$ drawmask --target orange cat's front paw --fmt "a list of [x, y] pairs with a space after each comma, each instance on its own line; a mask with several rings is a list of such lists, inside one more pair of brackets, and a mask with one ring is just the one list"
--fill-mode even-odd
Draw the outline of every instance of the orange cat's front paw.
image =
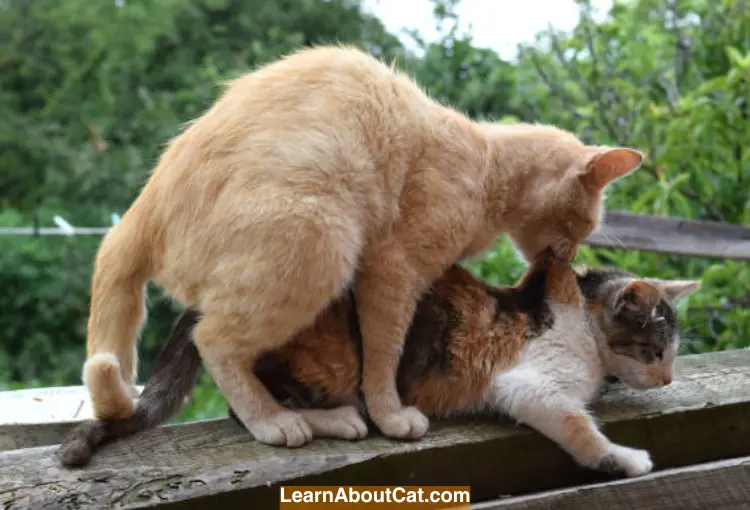
[[383, 434], [391, 438], [406, 439], [419, 439], [425, 435], [429, 427], [429, 420], [424, 414], [415, 407], [404, 407], [396, 411], [382, 415], [377, 417], [373, 415], [372, 418]]
[[306, 420], [298, 413], [291, 411], [282, 411], [264, 420], [259, 420], [253, 421], [247, 424], [247, 428], [257, 441], [262, 443], [276, 446], [297, 447], [302, 446], [312, 440], [313, 436], [312, 430]]

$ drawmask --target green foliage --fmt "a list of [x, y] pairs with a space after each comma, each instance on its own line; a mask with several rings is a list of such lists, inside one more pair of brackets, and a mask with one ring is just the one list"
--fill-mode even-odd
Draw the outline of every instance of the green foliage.
[[[335, 41], [359, 45], [402, 66], [439, 99], [477, 118], [549, 122], [570, 129], [591, 143], [629, 145], [647, 152], [645, 168], [612, 186], [607, 204], [612, 209], [750, 224], [750, 165], [748, 107], [750, 79], [750, 14], [742, 0], [617, 0], [605, 20], [595, 23], [587, 0], [578, 0], [581, 21], [569, 35], [550, 30], [538, 34], [535, 44], [520, 48], [518, 62], [509, 63], [456, 32], [455, 0], [434, 0], [440, 31], [440, 40], [427, 44], [414, 34], [421, 56], [412, 55], [354, 0], [124, 0], [116, 2], [4, 0], [0, 10], [0, 226], [29, 226], [34, 210], [47, 226], [56, 213], [79, 225], [106, 225], [112, 212], [121, 213], [135, 197], [164, 144], [186, 122], [202, 113], [217, 96], [222, 81], [254, 68], [300, 46]], [[0, 237], [0, 341], [0, 373], [6, 374], [0, 387], [78, 383], [84, 349], [91, 266], [99, 237]], [[680, 305], [686, 332], [685, 351], [705, 351], [747, 346], [750, 338], [750, 269], [747, 264], [616, 250], [583, 248], [578, 258], [589, 264], [611, 264], [650, 277], [703, 279], [703, 288]], [[178, 309], [152, 288], [149, 294], [149, 321], [142, 338], [142, 371], [145, 377]], [[490, 283], [505, 284], [519, 278], [524, 266], [504, 239], [484, 259], [467, 262], [472, 271]], [[223, 415], [227, 404], [206, 373], [179, 420]]]
[[[90, 262], [99, 240], [93, 239], [40, 237], [27, 240], [0, 235], [0, 281], [4, 290], [0, 295], [0, 308], [6, 313], [0, 314], [0, 373], [7, 374], [1, 384], [11, 381], [25, 381], [30, 384], [40, 381], [50, 384], [61, 384], [76, 378], [80, 371], [80, 347], [74, 351], [67, 347], [68, 340], [65, 336], [85, 338], [85, 319], [87, 315]], [[19, 226], [23, 220], [21, 215], [11, 209], [0, 213], [0, 225]]]
[[511, 103], [515, 83], [513, 66], [502, 60], [494, 51], [473, 47], [470, 35], [458, 36], [457, 18], [454, 12], [456, 0], [449, 1], [436, 1], [434, 10], [440, 34], [438, 41], [428, 44], [424, 42], [418, 34], [411, 33], [424, 56], [418, 61], [407, 63], [406, 67], [426, 89], [431, 96], [464, 112], [476, 119], [501, 117], [513, 111]]
[[[606, 206], [640, 213], [704, 219], [750, 225], [750, 165], [748, 107], [750, 76], [750, 16], [741, 1], [727, 0], [716, 2], [689, 0], [616, 2], [604, 23], [594, 23], [588, 2], [580, 0], [581, 21], [571, 35], [547, 31], [538, 36], [537, 47], [522, 47], [518, 64], [516, 106], [525, 118], [540, 118], [575, 131], [590, 142], [638, 147], [648, 154], [642, 170], [614, 184]], [[731, 261], [713, 261], [645, 253], [583, 248], [579, 258], [593, 264], [608, 263], [643, 275], [667, 278], [702, 278], [702, 289], [681, 306], [681, 316], [687, 332], [684, 350], [691, 352], [747, 346], [750, 313], [747, 309], [750, 272], [746, 263]]]

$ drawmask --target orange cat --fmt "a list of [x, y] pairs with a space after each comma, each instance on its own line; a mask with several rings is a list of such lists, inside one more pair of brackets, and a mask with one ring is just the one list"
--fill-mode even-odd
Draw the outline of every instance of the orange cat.
[[139, 197], [103, 241], [95, 262], [84, 381], [90, 392], [97, 418], [127, 417], [134, 412], [137, 334], [145, 319], [144, 288], [150, 279], [183, 305], [200, 309], [204, 317], [195, 330], [195, 341], [207, 368], [241, 420], [260, 442], [298, 447], [313, 438], [311, 428], [298, 413], [283, 408], [246, 367], [263, 352], [284, 345], [300, 330], [310, 325], [328, 304], [354, 285], [363, 335], [363, 391], [368, 411], [380, 430], [390, 437], [417, 438], [427, 432], [428, 419], [414, 407], [403, 407], [396, 388], [396, 372], [406, 331], [421, 292], [453, 262], [484, 250], [500, 233], [507, 232], [527, 258], [551, 244], [559, 257], [570, 258], [599, 221], [603, 187], [640, 166], [642, 154], [630, 149], [586, 146], [571, 134], [549, 126], [480, 124], [428, 98], [411, 79], [357, 49], [335, 46], [302, 50], [232, 81], [217, 102], [169, 145]]

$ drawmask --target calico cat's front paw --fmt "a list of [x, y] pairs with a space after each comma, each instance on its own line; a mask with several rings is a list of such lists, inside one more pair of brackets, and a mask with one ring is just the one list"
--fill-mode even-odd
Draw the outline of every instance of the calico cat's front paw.
[[597, 468], [598, 470], [615, 474], [624, 474], [629, 477], [634, 477], [643, 475], [649, 473], [653, 467], [648, 451], [630, 448], [613, 444], [611, 451], [601, 459]]

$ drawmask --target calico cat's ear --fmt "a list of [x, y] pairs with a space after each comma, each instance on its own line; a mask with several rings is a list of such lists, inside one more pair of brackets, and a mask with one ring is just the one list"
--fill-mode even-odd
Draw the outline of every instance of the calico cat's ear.
[[622, 310], [622, 308], [640, 313], [650, 313], [653, 308], [660, 302], [661, 295], [658, 289], [654, 286], [642, 280], [634, 280], [627, 284], [623, 289], [617, 299], [617, 308]]
[[668, 300], [674, 303], [689, 295], [700, 287], [700, 280], [670, 280], [658, 282]]
[[633, 149], [616, 147], [595, 152], [587, 161], [584, 172], [580, 176], [585, 185], [595, 189], [602, 189], [613, 181], [637, 170], [642, 164], [644, 157], [642, 153]]

